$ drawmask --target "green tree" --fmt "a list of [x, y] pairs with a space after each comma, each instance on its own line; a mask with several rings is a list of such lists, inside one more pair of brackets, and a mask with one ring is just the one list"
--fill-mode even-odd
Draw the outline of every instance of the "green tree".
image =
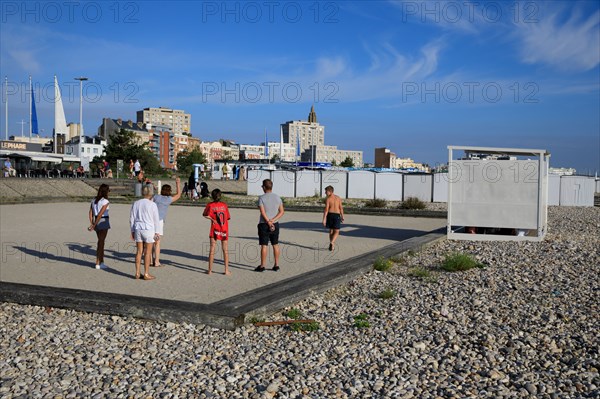
[[279, 154], [274, 154], [271, 159], [272, 162], [275, 163], [279, 161], [280, 161], [280, 157]]
[[139, 160], [142, 167], [146, 174], [162, 174], [163, 170], [160, 165], [158, 158], [148, 149], [146, 143], [139, 144], [137, 136], [134, 132], [125, 129], [121, 129], [110, 137], [109, 142], [105, 147], [106, 156], [102, 157], [95, 157], [93, 162], [99, 162], [105, 158], [109, 163], [115, 167], [117, 159], [122, 159], [124, 164], [123, 169], [123, 173], [129, 173], [129, 160]]
[[206, 164], [206, 158], [202, 152], [197, 148], [195, 148], [190, 151], [184, 151], [177, 154], [177, 163], [178, 171], [185, 176], [190, 175], [193, 169], [193, 164]]
[[353, 167], [354, 165], [352, 158], [351, 159], [348, 155], [342, 163], [341, 161], [340, 166], [345, 167]]
[[337, 163], [335, 159], [332, 159], [331, 164], [333, 166], [337, 166]]

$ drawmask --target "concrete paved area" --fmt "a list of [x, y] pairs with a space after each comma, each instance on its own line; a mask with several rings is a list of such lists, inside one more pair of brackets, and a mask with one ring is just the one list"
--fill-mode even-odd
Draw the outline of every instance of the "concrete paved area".
[[[281, 221], [281, 271], [275, 272], [270, 270], [260, 273], [253, 271], [260, 261], [256, 230], [258, 211], [245, 209], [231, 209], [230, 266], [232, 276], [223, 275], [222, 253], [218, 252], [212, 276], [206, 274], [207, 267], [209, 222], [201, 216], [203, 207], [170, 206], [162, 246], [162, 268], [151, 268], [155, 281], [134, 280], [134, 264], [135, 244], [130, 240], [128, 218], [130, 205], [112, 204], [110, 208], [111, 229], [106, 240], [105, 263], [110, 267], [106, 270], [94, 269], [96, 241], [95, 233], [87, 231], [89, 205], [84, 203], [38, 204], [0, 205], [0, 283], [15, 283], [164, 300], [208, 305], [224, 303], [232, 298], [243, 298], [246, 294], [292, 280], [301, 281], [303, 276], [313, 275], [336, 265], [343, 274], [344, 264], [361, 255], [381, 251], [388, 246], [445, 226], [445, 219], [395, 217], [385, 216], [347, 215], [336, 252], [327, 251], [328, 235], [321, 223], [322, 213], [287, 212]], [[279, 295], [294, 295], [280, 288]], [[271, 248], [269, 265], [273, 264]]]

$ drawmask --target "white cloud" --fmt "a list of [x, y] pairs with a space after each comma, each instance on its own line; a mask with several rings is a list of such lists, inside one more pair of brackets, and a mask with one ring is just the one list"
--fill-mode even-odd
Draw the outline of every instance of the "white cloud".
[[562, 70], [580, 72], [587, 71], [598, 66], [600, 62], [600, 10], [588, 16], [583, 16], [580, 10], [574, 10], [566, 21], [560, 23], [560, 14], [556, 12], [539, 19], [538, 23], [523, 23], [518, 25], [518, 34], [521, 40], [521, 54], [523, 62], [531, 64], [547, 64]]
[[32, 74], [38, 74], [41, 70], [41, 66], [38, 60], [37, 52], [33, 50], [26, 50], [8, 49], [7, 52], [10, 57], [27, 73]]

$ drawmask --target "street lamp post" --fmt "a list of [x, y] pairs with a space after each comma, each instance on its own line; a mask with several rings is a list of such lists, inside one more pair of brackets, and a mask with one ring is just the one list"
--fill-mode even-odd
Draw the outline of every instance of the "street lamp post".
[[82, 123], [82, 119], [83, 93], [82, 89], [83, 83], [83, 81], [87, 81], [89, 79], [86, 77], [77, 77], [73, 79], [80, 81], [80, 101], [79, 124], [78, 128], [79, 142], [79, 150], [80, 166], [82, 163], [83, 158], [82, 156], [83, 146], [82, 148], [83, 140], [83, 136], [84, 132]]

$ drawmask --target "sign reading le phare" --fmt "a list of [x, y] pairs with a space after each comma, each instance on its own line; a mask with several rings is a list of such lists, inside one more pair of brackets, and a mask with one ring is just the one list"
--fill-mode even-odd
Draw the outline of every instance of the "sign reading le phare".
[[0, 143], [0, 149], [10, 151], [23, 151], [42, 152], [42, 144], [36, 143], [32, 143], [12, 141], [6, 141], [2, 140]]

